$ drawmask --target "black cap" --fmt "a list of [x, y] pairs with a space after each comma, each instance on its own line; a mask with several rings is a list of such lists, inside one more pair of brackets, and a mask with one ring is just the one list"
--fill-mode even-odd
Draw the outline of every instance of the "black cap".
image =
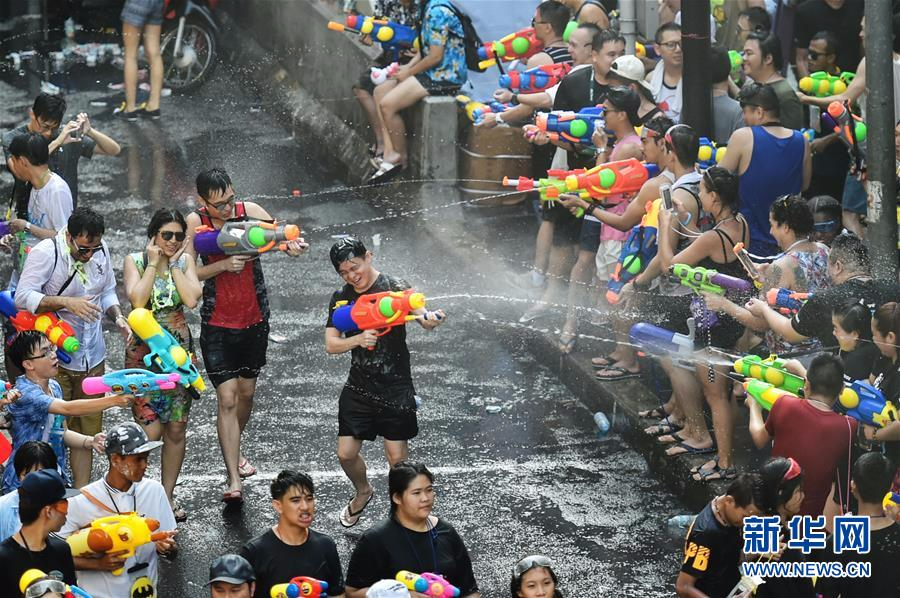
[[60, 474], [54, 469], [45, 469], [30, 473], [25, 476], [20, 487], [20, 496], [22, 500], [35, 507], [42, 508], [81, 494], [80, 490], [67, 488]]
[[225, 554], [213, 560], [210, 566], [209, 580], [206, 586], [216, 582], [223, 582], [237, 585], [249, 582], [255, 581], [255, 574], [249, 562], [241, 556], [236, 554]]
[[147, 436], [143, 429], [137, 424], [133, 422], [126, 422], [115, 427], [107, 433], [105, 447], [105, 451], [107, 455], [117, 454], [122, 455], [134, 455], [148, 452], [162, 446], [162, 441], [149, 441]]
[[357, 237], [348, 236], [335, 243], [330, 250], [330, 258], [335, 270], [339, 270], [340, 264], [355, 257], [365, 256], [367, 252], [365, 245]]

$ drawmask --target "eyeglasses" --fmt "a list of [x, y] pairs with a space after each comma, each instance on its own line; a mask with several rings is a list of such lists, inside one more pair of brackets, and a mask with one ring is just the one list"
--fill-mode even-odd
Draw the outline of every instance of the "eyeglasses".
[[44, 358], [48, 358], [48, 359], [54, 355], [56, 350], [54, 347], [51, 346], [44, 349], [37, 355], [24, 358], [23, 360], [32, 360]]
[[174, 238], [177, 242], [183, 242], [186, 237], [186, 232], [164, 231], [160, 231], [160, 235], [164, 241], [170, 241]]
[[548, 22], [544, 21], [537, 21], [533, 18], [531, 22], [532, 29], [535, 25], [540, 24], [548, 24]]
[[790, 463], [789, 469], [786, 472], [783, 477], [783, 481], [788, 481], [794, 479], [802, 474], [802, 470], [800, 466], [797, 461], [789, 457], [788, 459]]
[[838, 224], [837, 220], [829, 220], [825, 221], [814, 223], [813, 227], [816, 232], [830, 232], [836, 229]]
[[217, 210], [221, 210], [226, 207], [230, 205], [234, 205], [236, 198], [235, 196], [231, 196], [230, 198], [221, 202], [217, 203], [213, 203], [208, 201], [209, 200], [204, 199], [204, 201], [208, 206]]
[[812, 60], [818, 60], [820, 57], [829, 55], [831, 53], [821, 53], [811, 49], [808, 49], [807, 52], [808, 53], [808, 57]]
[[540, 555], [532, 555], [524, 558], [515, 565], [513, 569], [513, 575], [515, 579], [519, 579], [528, 571], [536, 567], [543, 567], [552, 569], [553, 563], [548, 557]]
[[96, 252], [102, 250], [102, 245], [99, 245], [91, 247], [84, 247], [79, 245], [73, 242], [76, 248], [76, 253], [81, 256], [91, 255]]
[[671, 51], [682, 47], [682, 41], [671, 41], [669, 42], [660, 43], [659, 45]]

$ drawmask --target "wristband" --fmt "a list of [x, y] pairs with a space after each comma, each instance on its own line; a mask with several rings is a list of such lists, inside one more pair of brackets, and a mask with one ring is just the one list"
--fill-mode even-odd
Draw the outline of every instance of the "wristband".
[[516, 105], [518, 105], [519, 104], [518, 99], [518, 95], [517, 93], [513, 93], [511, 97], [511, 104]]
[[30, 232], [31, 230], [31, 223], [28, 221], [25, 222], [24, 228], [25, 230]]
[[92, 443], [92, 438], [86, 435], [82, 443], [82, 449], [86, 449], [89, 448]]
[[495, 117], [495, 123], [499, 126], [510, 126], [502, 118], [500, 114], [496, 114]]

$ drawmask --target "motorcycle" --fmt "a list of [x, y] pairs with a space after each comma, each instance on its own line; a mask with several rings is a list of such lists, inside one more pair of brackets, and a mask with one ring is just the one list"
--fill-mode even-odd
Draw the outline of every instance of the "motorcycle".
[[199, 87], [210, 77], [217, 63], [217, 46], [220, 33], [220, 28], [212, 12], [219, 0], [166, 0], [164, 15], [164, 26], [161, 42], [161, 50], [164, 66], [164, 84], [175, 91], [185, 92]]

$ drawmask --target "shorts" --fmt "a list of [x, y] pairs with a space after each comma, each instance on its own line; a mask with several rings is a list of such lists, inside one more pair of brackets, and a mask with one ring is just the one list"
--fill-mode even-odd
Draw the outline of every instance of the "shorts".
[[579, 243], [580, 250], [592, 253], [596, 253], [600, 245], [600, 235], [602, 223], [582, 218], [578, 244]]
[[426, 73], [420, 73], [415, 75], [416, 80], [418, 81], [427, 92], [429, 96], [457, 96], [461, 86], [457, 84], [433, 81]]
[[[88, 377], [102, 376], [105, 372], [105, 364], [102, 362], [87, 371], [75, 371], [60, 367], [56, 378], [62, 390], [63, 400], [70, 401], [97, 397], [86, 395], [82, 389], [82, 381]], [[93, 436], [103, 431], [102, 422], [102, 413], [92, 414], [93, 415], [75, 416], [67, 418], [68, 428], [72, 430], [88, 436]]]
[[127, 0], [120, 15], [121, 20], [126, 23], [138, 27], [142, 27], [146, 25], [161, 25], [163, 22], [164, 0]]
[[134, 418], [141, 424], [146, 426], [158, 421], [162, 424], [187, 422], [193, 399], [180, 385], [175, 390], [149, 393], [143, 396], [135, 397], [132, 407]]
[[[582, 229], [582, 220], [573, 216], [569, 211], [556, 203], [544, 203], [543, 211], [549, 214], [547, 220], [554, 223], [552, 245], [558, 247], [566, 247], [580, 245], [580, 241]], [[599, 241], [599, 231], [597, 237]]]
[[595, 262], [596, 266], [598, 280], [603, 283], [609, 280], [614, 272], [623, 246], [623, 242], [615, 240], [604, 240], [599, 242], [599, 246], [596, 252]]
[[385, 397], [383, 405], [379, 405], [348, 384], [343, 389], [339, 399], [338, 424], [338, 436], [351, 436], [359, 440], [373, 440], [380, 435], [386, 440], [399, 441], [414, 438], [418, 433], [415, 394], [412, 387], [401, 388], [394, 398], [398, 399], [397, 404]]
[[846, 178], [842, 200], [842, 206], [844, 210], [857, 214], [863, 215], [867, 215], [867, 195], [865, 190], [861, 183], [855, 176], [848, 174]]
[[239, 377], [247, 379], [257, 378], [262, 367], [266, 365], [266, 356], [268, 341], [269, 325], [266, 320], [243, 329], [231, 329], [205, 324], [201, 326], [200, 344], [208, 377], [215, 387], [231, 379]]

